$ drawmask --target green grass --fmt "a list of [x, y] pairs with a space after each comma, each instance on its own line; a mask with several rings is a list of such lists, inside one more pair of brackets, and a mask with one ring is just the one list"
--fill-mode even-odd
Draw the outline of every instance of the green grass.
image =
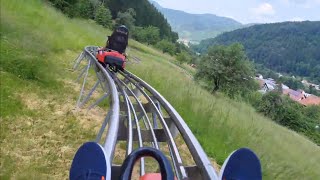
[[79, 53], [85, 45], [92, 44], [103, 45], [106, 35], [110, 32], [90, 21], [86, 21], [75, 19], [71, 20], [39, 0], [27, 1], [6, 1], [1, 1], [1, 50], [0, 69], [1, 83], [0, 88], [1, 92], [0, 117], [0, 148], [0, 179], [67, 179], [72, 158], [78, 147], [83, 143], [95, 138], [97, 128], [101, 123], [102, 118], [96, 119], [74, 109], [79, 91], [75, 91], [72, 82], [75, 78], [74, 74], [70, 73], [71, 62]]
[[148, 82], [169, 100], [187, 122], [189, 126], [200, 142], [209, 156], [214, 158], [221, 165], [226, 157], [234, 150], [241, 147], [249, 147], [253, 149], [261, 159], [263, 167], [263, 174], [265, 179], [314, 179], [320, 175], [319, 169], [320, 151], [319, 147], [304, 137], [296, 133], [274, 123], [270, 120], [256, 113], [253, 108], [243, 103], [235, 102], [220, 95], [213, 96], [199, 87], [181, 70], [174, 69], [171, 64], [163, 63], [161, 57], [146, 55], [134, 51], [132, 54], [138, 54], [142, 61], [141, 64], [129, 66], [129, 69], [134, 73]]
[[[76, 83], [72, 83], [75, 77], [69, 70], [72, 61], [86, 45], [104, 45], [106, 37], [111, 32], [89, 20], [70, 19], [39, 0], [22, 1], [18, 0], [2, 0], [1, 5], [1, 56], [0, 63], [1, 87], [0, 144], [1, 148], [0, 179], [64, 179], [68, 177], [68, 172], [72, 158], [76, 150], [82, 143], [93, 139], [103, 118], [97, 118], [92, 114], [86, 115], [73, 109], [79, 92], [75, 89]], [[174, 58], [131, 40], [129, 55], [138, 57], [142, 60], [140, 64], [129, 64], [127, 68], [148, 82], [167, 98], [183, 117], [204, 148], [208, 155], [214, 159], [221, 165], [230, 152], [240, 147], [251, 147], [262, 160], [264, 179], [315, 179], [320, 176], [320, 148], [304, 137], [278, 125], [256, 113], [253, 108], [243, 103], [235, 102], [221, 95], [213, 96], [195, 84], [185, 71], [173, 64]]]

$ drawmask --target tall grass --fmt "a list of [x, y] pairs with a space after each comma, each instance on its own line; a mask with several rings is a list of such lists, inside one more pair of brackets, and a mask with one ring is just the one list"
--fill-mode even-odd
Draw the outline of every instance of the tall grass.
[[[77, 117], [73, 112], [72, 107], [78, 93], [64, 81], [71, 81], [74, 76], [67, 69], [71, 59], [75, 57], [86, 45], [104, 45], [106, 35], [111, 32], [87, 20], [73, 19], [67, 18], [40, 0], [21, 1], [17, 0], [2, 0], [1, 5], [1, 87], [1, 113], [0, 117], [1, 129], [0, 140], [1, 152], [0, 179], [62, 179], [67, 176], [72, 156], [81, 143], [94, 138], [93, 124], [84, 126], [80, 123], [84, 117]], [[237, 148], [245, 146], [253, 149], [262, 160], [264, 179], [315, 179], [320, 176], [320, 148], [302, 136], [278, 125], [256, 113], [254, 109], [242, 103], [235, 102], [221, 95], [213, 96], [197, 86], [183, 70], [170, 62], [173, 58], [149, 47], [140, 44], [134, 41], [130, 41], [130, 56], [136, 56], [142, 59], [141, 63], [128, 65], [129, 69], [152, 85], [169, 100], [184, 118], [210, 157], [216, 159], [218, 163], [222, 164], [227, 155]], [[100, 122], [92, 117], [90, 122]]]
[[243, 103], [235, 102], [219, 94], [214, 96], [199, 87], [189, 78], [181, 71], [168, 64], [162, 62], [161, 57], [147, 55], [143, 55], [138, 52], [131, 52], [139, 54], [142, 60], [141, 64], [129, 66], [129, 69], [134, 73], [148, 82], [169, 100], [182, 116], [185, 120], [204, 148], [208, 155], [216, 159], [219, 164], [222, 164], [226, 157], [234, 150], [241, 147], [249, 147], [253, 149], [261, 159], [263, 167], [263, 175], [265, 179], [315, 179], [320, 176], [320, 148], [306, 138], [296, 133], [276, 124], [270, 120], [256, 113], [253, 108]]
[[77, 149], [83, 142], [94, 139], [95, 129], [101, 122], [102, 118], [95, 119], [95, 116], [89, 117], [74, 112], [75, 101], [79, 92], [74, 90], [76, 84], [72, 85], [75, 76], [69, 72], [70, 60], [76, 57], [83, 47], [90, 44], [103, 45], [108, 31], [90, 21], [67, 18], [63, 15], [44, 3], [46, 1], [34, 0], [25, 1], [13, 0], [3, 0], [1, 4], [1, 31], [0, 49], [1, 53], [0, 66], [1, 93], [0, 116], [0, 179], [64, 179], [68, 176], [68, 172], [72, 158]]

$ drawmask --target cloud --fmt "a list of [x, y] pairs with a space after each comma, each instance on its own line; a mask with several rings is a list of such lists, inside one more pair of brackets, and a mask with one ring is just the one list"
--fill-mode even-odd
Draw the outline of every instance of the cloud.
[[263, 3], [261, 4], [257, 7], [252, 9], [252, 12], [256, 15], [260, 16], [264, 16], [268, 15], [266, 16], [274, 15], [275, 13], [275, 11], [272, 5], [268, 3]]
[[290, 21], [299, 22], [304, 21], [304, 19], [300, 17], [295, 17], [291, 19], [290, 20]]

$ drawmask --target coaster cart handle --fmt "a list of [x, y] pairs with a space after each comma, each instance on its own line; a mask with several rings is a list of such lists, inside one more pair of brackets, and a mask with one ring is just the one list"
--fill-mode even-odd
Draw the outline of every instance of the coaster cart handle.
[[[139, 160], [140, 158], [145, 157], [152, 157], [159, 163], [161, 175], [161, 180], [175, 180], [172, 168], [170, 163], [164, 154], [160, 151], [154, 148], [148, 147], [144, 147], [138, 149], [134, 151], [128, 156], [127, 157], [121, 167], [121, 169], [120, 180], [126, 180], [131, 179], [132, 173], [134, 166], [135, 162]], [[141, 177], [140, 179], [143, 180], [156, 180], [159, 178], [159, 174], [145, 174], [147, 175]]]

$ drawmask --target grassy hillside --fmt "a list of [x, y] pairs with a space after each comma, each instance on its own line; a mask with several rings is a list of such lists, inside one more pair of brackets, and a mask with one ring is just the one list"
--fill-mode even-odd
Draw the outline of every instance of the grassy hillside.
[[[267, 119], [257, 114], [253, 108], [245, 104], [232, 101], [222, 96], [213, 96], [197, 86], [191, 79], [187, 77], [183, 71], [172, 70], [172, 65], [164, 63], [163, 57], [152, 56], [140, 53], [138, 53], [142, 60], [143, 65], [137, 65], [128, 68], [133, 72], [148, 82], [169, 100], [186, 121], [202, 145], [209, 156], [214, 158], [221, 165], [230, 152], [240, 147], [249, 147], [258, 153], [263, 165], [264, 179], [313, 179], [319, 176], [318, 166], [320, 148], [310, 141], [298, 134], [278, 125]], [[148, 61], [152, 58], [157, 61]]]
[[[75, 75], [69, 70], [72, 61], [81, 51], [83, 47], [90, 44], [103, 45], [108, 31], [90, 21], [71, 19], [65, 17], [39, 0], [22, 1], [18, 0], [1, 1], [1, 66], [0, 73], [1, 77], [0, 136], [1, 157], [0, 164], [0, 179], [64, 179], [68, 176], [68, 172], [72, 158], [77, 148], [84, 142], [93, 139], [101, 123], [105, 109], [98, 108], [88, 114], [74, 108], [79, 91], [79, 85], [73, 82]], [[141, 58], [141, 63], [128, 65], [128, 69], [147, 81], [164, 95], [182, 115], [210, 157], [222, 164], [227, 155], [237, 148], [245, 146], [254, 149], [262, 160], [264, 179], [315, 179], [320, 176], [320, 148], [305, 138], [285, 128], [279, 126], [255, 113], [254, 109], [245, 104], [232, 101], [222, 96], [213, 96], [198, 87], [184, 71], [171, 63], [174, 58], [131, 40], [129, 56], [135, 56]]]
[[77, 148], [84, 142], [94, 138], [103, 117], [103, 110], [98, 109], [87, 115], [83, 112], [74, 109], [76, 100], [80, 89], [74, 81], [75, 77], [68, 69], [72, 60], [76, 57], [84, 46], [90, 44], [102, 44], [109, 32], [89, 21], [75, 20], [68, 19], [53, 9], [36, 0], [28, 1], [12, 0], [14, 1], [1, 1], [1, 58], [0, 62], [1, 90], [0, 123], [1, 127], [0, 134], [1, 161], [0, 166], [0, 179], [64, 179], [68, 176], [71, 160]]

